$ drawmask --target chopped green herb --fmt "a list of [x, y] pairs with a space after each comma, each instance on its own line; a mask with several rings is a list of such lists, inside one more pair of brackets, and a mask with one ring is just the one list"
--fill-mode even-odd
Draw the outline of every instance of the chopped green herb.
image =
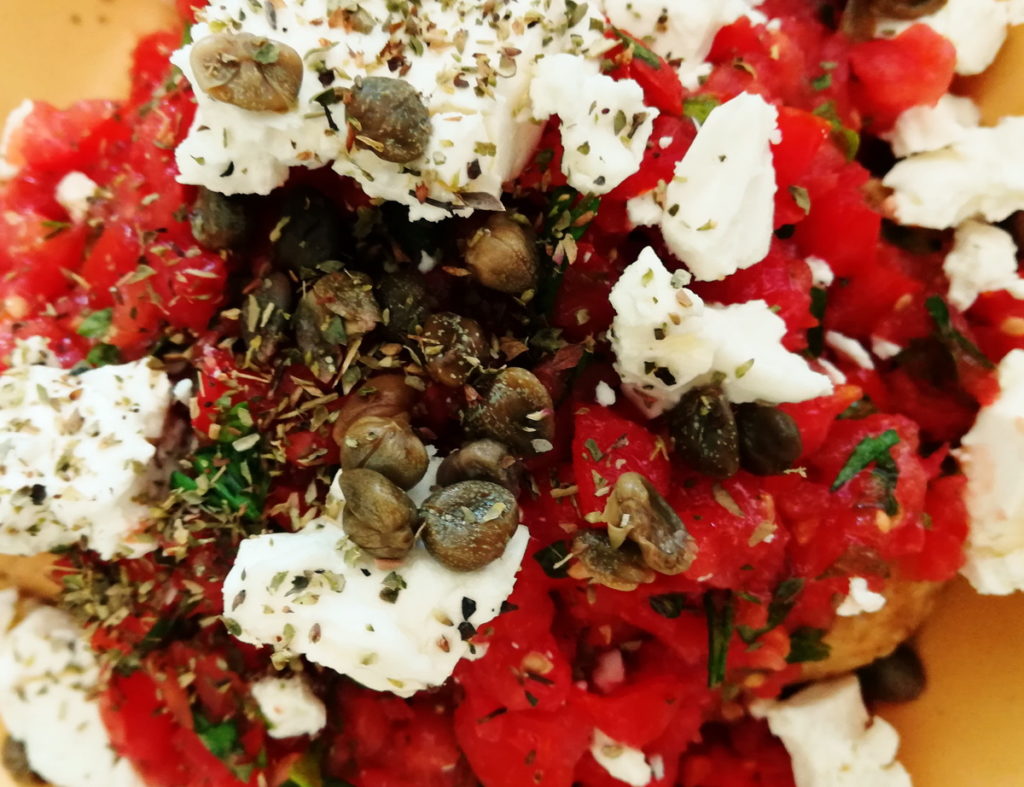
[[651, 609], [658, 614], [666, 618], [674, 619], [679, 617], [684, 609], [688, 608], [688, 604], [685, 597], [682, 593], [673, 592], [652, 596], [648, 599]]
[[120, 363], [121, 357], [119, 348], [113, 345], [104, 343], [99, 344], [92, 348], [86, 356], [85, 362], [93, 367], [97, 367]]
[[803, 663], [823, 660], [829, 657], [830, 651], [828, 644], [822, 641], [826, 632], [822, 629], [807, 627], [801, 627], [792, 632], [790, 636], [790, 652], [787, 657], [787, 663]]
[[811, 86], [816, 91], [822, 91], [828, 89], [832, 84], [832, 76], [830, 73], [826, 73], [811, 79]]
[[879, 464], [895, 464], [889, 450], [899, 442], [898, 433], [893, 429], [888, 429], [880, 435], [866, 437], [856, 446], [831, 486], [831, 491], [836, 491], [872, 463]]
[[229, 720], [215, 725], [209, 721], [200, 713], [194, 713], [193, 716], [196, 733], [210, 752], [219, 759], [223, 760], [240, 751], [238, 730], [234, 722]]
[[796, 577], [782, 581], [777, 587], [769, 604], [767, 617], [765, 625], [757, 629], [747, 626], [741, 625], [737, 627], [737, 632], [743, 641], [748, 644], [752, 643], [762, 635], [778, 627], [785, 619], [794, 606], [796, 599], [804, 587], [804, 579]]
[[684, 104], [684, 115], [697, 123], [702, 125], [707, 119], [711, 112], [720, 105], [719, 99], [711, 95], [695, 95], [685, 99]]
[[961, 351], [986, 368], [994, 368], [994, 365], [977, 346], [952, 325], [950, 314], [948, 306], [941, 296], [933, 295], [926, 299], [925, 308], [935, 324], [936, 336], [953, 352]]
[[594, 462], [600, 462], [605, 456], [598, 446], [595, 440], [589, 437], [584, 443], [584, 447]]
[[839, 116], [834, 101], [827, 101], [815, 108], [812, 113], [827, 120], [831, 124], [833, 141], [845, 154], [848, 161], [852, 161], [856, 156], [860, 146], [860, 135], [855, 131], [845, 126]]
[[731, 595], [721, 597], [709, 592], [704, 595], [704, 606], [708, 631], [708, 687], [720, 686], [725, 680], [729, 645], [734, 629], [734, 607]]
[[646, 47], [638, 41], [617, 28], [612, 27], [612, 31], [620, 40], [632, 54], [634, 58], [638, 59], [655, 70], [660, 70], [661, 66], [661, 59], [651, 50]]
[[104, 337], [110, 328], [113, 308], [107, 308], [89, 313], [83, 318], [78, 328], [77, 333], [85, 338], [100, 339]]
[[807, 189], [801, 186], [791, 185], [789, 191], [797, 206], [807, 214], [810, 212], [811, 206], [810, 198]]

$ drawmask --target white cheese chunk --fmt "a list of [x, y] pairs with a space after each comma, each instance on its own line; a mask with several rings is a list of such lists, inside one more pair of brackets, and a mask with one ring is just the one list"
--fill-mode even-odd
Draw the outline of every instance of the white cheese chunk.
[[872, 353], [878, 358], [882, 360], [888, 360], [897, 356], [903, 349], [900, 345], [877, 336], [871, 336]]
[[899, 742], [898, 732], [884, 719], [870, 716], [864, 705], [857, 677], [849, 675], [833, 680], [815, 684], [784, 701], [764, 701], [753, 704], [750, 711], [757, 717], [766, 718], [772, 733], [781, 739], [791, 757], [796, 787], [911, 787], [910, 775], [896, 759]]
[[11, 142], [14, 135], [34, 109], [34, 101], [25, 100], [7, 115], [3, 128], [0, 132], [0, 182], [11, 179], [17, 175], [19, 167], [14, 165], [9, 159]]
[[883, 179], [884, 185], [893, 190], [890, 205], [899, 223], [939, 229], [957, 226], [966, 220], [980, 216], [990, 222], [1001, 221], [1017, 210], [1024, 209], [1024, 147], [1019, 143], [1024, 136], [1024, 117], [1006, 117], [995, 126], [965, 129], [961, 139], [943, 149], [914, 155], [896, 164]]
[[141, 500], [154, 478], [155, 440], [161, 437], [172, 394], [167, 374], [149, 367], [145, 361], [103, 367], [75, 375], [59, 368], [21, 363], [16, 352], [13, 366], [0, 376], [0, 553], [32, 555], [81, 540], [107, 560], [119, 555], [139, 556], [155, 546], [142, 528], [149, 512]]
[[811, 272], [813, 286], [826, 289], [831, 286], [835, 279], [835, 275], [828, 262], [821, 258], [816, 256], [810, 256], [804, 259]]
[[636, 198], [630, 202], [630, 218], [635, 222], [659, 225], [668, 248], [700, 280], [717, 280], [760, 262], [768, 253], [772, 237], [776, 186], [771, 144], [779, 139], [776, 108], [759, 96], [743, 93], [712, 110], [686, 155], [676, 166], [674, 176], [660, 197], [661, 210], [655, 213], [650, 206], [632, 204], [652, 201], [654, 194]]
[[595, 401], [602, 406], [609, 407], [613, 406], [617, 402], [617, 397], [614, 389], [605, 382], [601, 381], [595, 386]]
[[875, 368], [874, 363], [870, 355], [861, 343], [855, 339], [836, 331], [826, 331], [824, 335], [824, 341], [826, 345], [862, 369], [871, 370]]
[[884, 607], [887, 601], [885, 596], [871, 590], [865, 577], [850, 577], [848, 588], [848, 594], [841, 602], [836, 611], [839, 616], [850, 617], [866, 613], [875, 613]]
[[1024, 486], [1020, 478], [1020, 470], [1024, 465], [1024, 350], [1013, 350], [1003, 358], [998, 368], [1000, 394], [994, 402], [982, 408], [971, 430], [964, 436], [959, 457], [967, 480], [966, 500], [970, 524], [966, 548], [966, 562], [962, 572], [979, 592], [989, 594], [1007, 594], [1024, 589]]
[[943, 270], [950, 282], [948, 294], [949, 301], [960, 310], [966, 311], [981, 293], [1001, 290], [1005, 290], [1018, 298], [1024, 298], [1024, 282], [1017, 273], [1017, 247], [1009, 233], [999, 228], [978, 221], [968, 220], [957, 228], [953, 247], [943, 262]]
[[640, 168], [658, 110], [644, 106], [643, 91], [634, 80], [617, 80], [600, 73], [600, 64], [594, 60], [567, 54], [556, 54], [544, 58], [538, 63], [530, 92], [534, 115], [541, 120], [558, 114], [564, 152], [560, 166], [570, 185], [582, 193], [603, 194], [610, 191]]
[[963, 139], [966, 129], [977, 127], [980, 121], [980, 111], [971, 99], [945, 93], [934, 106], [916, 106], [906, 110], [898, 118], [892, 130], [881, 135], [890, 142], [894, 154], [900, 158], [918, 153], [936, 150], [949, 146]]
[[143, 787], [144, 783], [126, 760], [118, 759], [112, 750], [95, 695], [99, 677], [99, 666], [86, 641], [85, 634], [67, 614], [50, 607], [37, 607], [6, 634], [0, 631], [0, 718], [13, 738], [23, 743], [31, 767], [47, 781], [62, 787]]
[[812, 371], [801, 357], [785, 349], [781, 342], [786, 330], [784, 321], [761, 300], [725, 306], [707, 305], [684, 285], [690, 280], [685, 272], [670, 273], [650, 247], [625, 270], [609, 296], [616, 313], [611, 328], [612, 346], [616, 356], [616, 368], [628, 394], [652, 417], [675, 405], [689, 388], [708, 382], [716, 373], [722, 376], [724, 390], [731, 401], [739, 403], [760, 400], [772, 402], [801, 401], [830, 393], [833, 386], [825, 376]]
[[335, 521], [322, 516], [297, 533], [259, 535], [243, 541], [224, 586], [225, 609], [233, 632], [242, 641], [257, 645], [272, 645], [281, 653], [298, 654], [374, 689], [408, 697], [423, 689], [443, 684], [460, 659], [474, 656], [474, 649], [463, 639], [459, 627], [464, 621], [478, 627], [494, 618], [511, 592], [529, 537], [526, 527], [519, 527], [502, 556], [479, 571], [459, 573], [446, 569], [418, 543], [398, 567], [382, 567], [360, 554]]
[[651, 782], [653, 775], [652, 768], [641, 750], [620, 743], [611, 738], [599, 729], [595, 729], [591, 738], [590, 752], [599, 765], [612, 777], [632, 787], [643, 787]]
[[324, 704], [301, 675], [286, 677], [269, 677], [261, 679], [252, 684], [251, 691], [259, 706], [261, 712], [268, 724], [269, 735], [277, 739], [317, 734], [326, 724], [326, 709]]
[[88, 214], [91, 200], [95, 197], [99, 187], [91, 178], [80, 172], [71, 172], [64, 176], [59, 182], [56, 188], [55, 199], [66, 211], [74, 223], [82, 223]]

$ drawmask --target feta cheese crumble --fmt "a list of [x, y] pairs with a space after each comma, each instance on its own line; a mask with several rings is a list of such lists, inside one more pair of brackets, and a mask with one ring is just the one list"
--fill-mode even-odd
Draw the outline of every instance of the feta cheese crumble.
[[627, 206], [631, 221], [639, 225], [659, 225], [669, 250], [700, 280], [717, 280], [760, 262], [768, 253], [772, 239], [776, 185], [771, 144], [780, 140], [776, 108], [757, 95], [743, 93], [712, 110], [683, 159], [676, 166], [674, 176], [662, 194], [652, 193], [630, 200]]
[[716, 374], [721, 376], [723, 387], [730, 400], [737, 403], [757, 401], [778, 402], [802, 401], [830, 393], [833, 388], [827, 377], [811, 370], [803, 358], [785, 349], [781, 342], [786, 330], [784, 321], [762, 300], [725, 306], [707, 305], [685, 286], [690, 280], [685, 271], [669, 272], [653, 250], [648, 248], [625, 270], [609, 296], [616, 313], [611, 328], [612, 346], [616, 356], [615, 366], [628, 393], [652, 418], [675, 405], [690, 388], [709, 382]]
[[850, 675], [815, 684], [784, 701], [762, 701], [750, 706], [753, 716], [767, 719], [771, 732], [781, 739], [791, 757], [796, 787], [912, 787], [910, 776], [896, 758], [899, 742], [898, 732], [884, 719], [871, 716], [865, 708], [857, 678]]
[[994, 402], [982, 408], [971, 430], [964, 436], [959, 457], [967, 479], [966, 500], [970, 523], [966, 548], [966, 561], [962, 572], [980, 593], [1001, 595], [1024, 589], [1024, 486], [1020, 481], [1020, 469], [1024, 464], [1024, 350], [1017, 349], [1006, 355], [998, 366], [1000, 394]]
[[945, 93], [934, 106], [917, 106], [904, 111], [898, 118], [892, 130], [880, 135], [890, 143], [894, 154], [901, 158], [918, 153], [936, 150], [949, 146], [964, 138], [966, 130], [979, 126], [981, 112], [971, 99]]
[[251, 693], [259, 705], [260, 711], [267, 722], [269, 735], [277, 739], [317, 734], [326, 724], [326, 709], [324, 704], [311, 689], [306, 679], [299, 674], [287, 678], [269, 677], [257, 681], [251, 685]]
[[80, 223], [87, 217], [90, 203], [100, 187], [90, 178], [81, 172], [70, 172], [61, 179], [56, 187], [55, 196], [56, 201], [65, 209], [74, 223]]
[[826, 289], [831, 286], [835, 279], [835, 275], [828, 262], [821, 258], [816, 256], [810, 256], [804, 259], [811, 272], [813, 286]]
[[0, 719], [12, 737], [23, 743], [31, 768], [47, 781], [62, 787], [144, 787], [144, 783], [127, 760], [118, 759], [112, 750], [95, 694], [98, 687], [99, 669], [95, 656], [88, 648], [86, 636], [69, 615], [52, 607], [37, 607], [9, 632], [0, 631]]
[[16, 177], [19, 167], [10, 162], [9, 158], [11, 141], [14, 135], [34, 109], [34, 103], [30, 100], [25, 100], [7, 115], [3, 128], [0, 132], [0, 182]]
[[852, 617], [860, 614], [877, 612], [883, 608], [888, 601], [885, 596], [870, 589], [867, 580], [863, 577], [850, 577], [848, 588], [848, 594], [839, 605], [836, 611], [839, 616]]
[[619, 743], [600, 730], [595, 728], [592, 736], [590, 751], [595, 760], [612, 777], [632, 787], [643, 787], [651, 782], [653, 775], [652, 768], [641, 750]]
[[1017, 247], [1009, 233], [999, 228], [977, 221], [966, 221], [956, 230], [954, 244], [943, 263], [943, 270], [950, 282], [948, 294], [949, 302], [964, 312], [970, 307], [981, 293], [1005, 290], [1017, 298], [1024, 298], [1024, 282], [1017, 273]]
[[156, 440], [161, 437], [171, 398], [171, 387], [167, 374], [149, 367], [145, 361], [103, 367], [76, 374], [54, 367], [28, 364], [24, 353], [15, 352], [10, 369], [0, 375], [0, 454], [4, 458], [0, 475], [0, 554], [32, 555], [83, 540], [105, 560], [124, 555], [138, 556], [154, 548], [142, 526], [149, 512], [142, 499], [155, 475]]
[[861, 343], [855, 339], [839, 332], [830, 330], [824, 333], [824, 341], [827, 346], [861, 368], [867, 370], [875, 369], [874, 363], [870, 355]]
[[601, 381], [595, 386], [595, 401], [600, 405], [607, 407], [613, 406], [617, 402], [617, 397], [614, 389], [605, 382]]

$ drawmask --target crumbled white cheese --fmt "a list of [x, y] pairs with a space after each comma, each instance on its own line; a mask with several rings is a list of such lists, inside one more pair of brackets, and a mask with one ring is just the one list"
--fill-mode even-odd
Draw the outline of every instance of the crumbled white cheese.
[[1024, 488], [1019, 473], [1024, 464], [1024, 350], [1013, 350], [1003, 358], [998, 368], [1000, 394], [994, 402], [982, 408], [971, 430], [964, 436], [959, 456], [967, 481], [966, 497], [970, 526], [966, 547], [966, 562], [962, 572], [980, 593], [1001, 595], [1024, 589]]
[[854, 576], [850, 578], [848, 585], [848, 594], [841, 602], [836, 611], [839, 616], [850, 617], [865, 613], [875, 613], [884, 607], [887, 601], [885, 596], [870, 589], [867, 580], [863, 577]]
[[801, 357], [786, 350], [781, 343], [786, 329], [784, 321], [762, 300], [724, 306], [704, 304], [701, 298], [684, 286], [690, 278], [683, 270], [670, 274], [654, 251], [648, 247], [624, 272], [609, 296], [616, 313], [610, 332], [616, 358], [616, 367], [627, 393], [652, 417], [675, 405], [687, 390], [708, 381], [718, 373], [729, 400], [739, 403], [760, 400], [774, 402], [801, 401], [830, 393], [833, 387], [825, 376], [812, 371]]
[[848, 379], [845, 374], [829, 361], [824, 358], [819, 358], [816, 363], [822, 368], [823, 372], [833, 385], [842, 385], [846, 383]]
[[839, 332], [830, 330], [824, 333], [824, 343], [833, 350], [847, 358], [851, 362], [863, 369], [872, 370], [876, 367], [870, 355], [860, 342]]
[[112, 750], [96, 697], [99, 675], [97, 660], [88, 647], [85, 634], [68, 614], [50, 607], [37, 607], [6, 634], [0, 631], [0, 718], [13, 738], [23, 743], [31, 768], [46, 780], [60, 787], [143, 787], [144, 783], [126, 760], [118, 759]]
[[10, 146], [14, 135], [34, 109], [34, 103], [30, 100], [25, 100], [9, 113], [4, 124], [3, 129], [0, 133], [0, 182], [14, 178], [20, 168], [9, 161]]
[[166, 373], [150, 368], [145, 361], [103, 367], [78, 374], [47, 366], [21, 364], [22, 356], [15, 352], [14, 365], [0, 376], [0, 543], [0, 553], [32, 555], [85, 539], [89, 547], [108, 560], [118, 555], [140, 555], [154, 548], [143, 528], [148, 509], [140, 500], [154, 479], [154, 441], [162, 435], [172, 390]]
[[74, 223], [82, 223], [88, 214], [91, 200], [95, 197], [99, 187], [93, 180], [83, 173], [79, 172], [70, 172], [61, 179], [56, 187], [55, 196], [56, 201], [65, 209]]
[[1006, 117], [995, 126], [965, 129], [962, 138], [945, 148], [912, 156], [896, 164], [883, 179], [884, 185], [894, 190], [890, 204], [899, 223], [941, 229], [957, 226], [968, 219], [980, 216], [990, 222], [1001, 221], [1017, 210], [1024, 209], [1024, 147], [1019, 143], [1024, 136], [1024, 117]]
[[891, 130], [881, 135], [889, 141], [896, 156], [902, 158], [913, 154], [941, 149], [962, 140], [966, 129], [977, 127], [980, 121], [980, 111], [971, 99], [945, 93], [934, 106], [921, 105], [910, 108], [902, 113]]
[[835, 276], [828, 262], [821, 258], [816, 256], [808, 256], [805, 261], [811, 271], [812, 279], [812, 286], [827, 289], [835, 281]]
[[899, 743], [898, 732], [884, 719], [871, 716], [865, 708], [857, 678], [850, 675], [815, 684], [784, 701], [762, 701], [751, 706], [752, 715], [767, 719], [771, 732], [781, 739], [791, 757], [796, 787], [911, 787], [911, 777], [896, 759]]
[[[537, 59], [564, 52], [593, 58], [597, 62], [616, 41], [603, 36], [603, 21], [594, 4], [570, 4], [563, 0], [507, 0], [497, 14], [476, 0], [429, 0], [415, 4], [368, 0], [350, 6], [372, 23], [367, 33], [329, 24], [343, 7], [333, 0], [306, 0], [302, 3], [275, 4], [275, 14], [253, 13], [250, 0], [220, 0], [202, 12], [204, 21], [191, 29], [195, 41], [223, 28], [264, 36], [291, 46], [303, 57], [306, 66], [296, 109], [282, 114], [248, 111], [213, 99], [197, 88], [197, 113], [189, 135], [176, 151], [182, 182], [204, 186], [224, 193], [266, 193], [285, 181], [290, 166], [321, 167], [332, 162], [336, 173], [354, 178], [369, 196], [408, 205], [411, 218], [442, 219], [453, 212], [468, 213], [476, 194], [500, 200], [503, 184], [516, 176], [531, 156], [543, 128], [532, 117], [529, 96]], [[344, 103], [322, 105], [315, 98], [331, 95], [328, 90], [350, 88], [358, 76], [400, 76], [420, 92], [432, 118], [433, 134], [422, 157], [406, 165], [383, 161], [371, 151], [349, 145]], [[191, 46], [185, 46], [171, 58], [195, 87], [196, 81], [189, 62]], [[394, 72], [388, 62], [399, 55], [405, 57], [401, 72]]]
[[900, 345], [877, 336], [871, 336], [872, 352], [876, 357], [882, 360], [888, 360], [897, 356], [903, 349]]
[[595, 388], [595, 401], [600, 405], [607, 407], [611, 407], [616, 403], [617, 397], [613, 388], [603, 381], [600, 381]]
[[530, 534], [520, 526], [501, 557], [476, 572], [454, 572], [444, 567], [418, 543], [400, 565], [382, 567], [359, 552], [334, 519], [321, 516], [298, 533], [268, 534], [244, 539], [224, 585], [225, 612], [232, 632], [242, 641], [257, 645], [272, 645], [282, 655], [301, 654], [313, 662], [346, 675], [372, 689], [408, 697], [421, 690], [444, 683], [460, 659], [474, 656], [474, 648], [463, 639], [460, 623], [478, 627], [494, 618], [511, 592]]
[[1017, 273], [1017, 248], [1011, 235], [1002, 229], [978, 221], [968, 220], [957, 228], [953, 247], [943, 262], [943, 270], [950, 282], [948, 294], [949, 301], [960, 310], [966, 311], [981, 293], [1002, 290], [1006, 290], [1017, 298], [1024, 298], [1024, 282]]
[[312, 690], [305, 678], [300, 675], [294, 675], [286, 678], [268, 677], [254, 682], [251, 687], [252, 694], [259, 706], [260, 711], [267, 722], [269, 735], [277, 739], [317, 734], [326, 724], [326, 709], [324, 704]]
[[[771, 143], [779, 139], [776, 108], [759, 96], [742, 92], [731, 100], [713, 109], [684, 158], [676, 165], [674, 176], [662, 195], [653, 193], [632, 199], [628, 205], [631, 222], [659, 225], [668, 247], [699, 280], [717, 280], [760, 262], [768, 253], [772, 237], [776, 185]], [[656, 213], [649, 203], [656, 200], [660, 209]]]
[[595, 60], [568, 54], [556, 54], [540, 59], [529, 91], [534, 115], [542, 121], [553, 115], [559, 116], [563, 153], [561, 168], [571, 186], [584, 193], [605, 194], [639, 169], [658, 111], [645, 106], [643, 91], [634, 80], [617, 80], [600, 73], [600, 64]]
[[595, 728], [591, 739], [590, 752], [599, 765], [612, 777], [632, 787], [643, 787], [652, 781], [652, 768], [641, 750], [619, 743], [600, 730]]

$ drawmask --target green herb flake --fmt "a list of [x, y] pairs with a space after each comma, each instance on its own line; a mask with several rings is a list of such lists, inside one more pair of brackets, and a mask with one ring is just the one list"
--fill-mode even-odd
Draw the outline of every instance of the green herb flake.
[[831, 487], [831, 491], [836, 491], [872, 463], [879, 465], [895, 465], [889, 450], [900, 442], [898, 433], [893, 429], [888, 429], [880, 435], [866, 437], [854, 448], [845, 464], [837, 476]]
[[703, 125], [712, 111], [720, 105], [720, 100], [714, 96], [710, 95], [695, 95], [685, 99], [683, 111], [685, 116], [691, 119], [700, 125]]
[[252, 57], [258, 63], [269, 65], [277, 62], [280, 55], [279, 47], [270, 40], [264, 40], [260, 46], [253, 52]]
[[961, 351], [985, 368], [992, 369], [994, 365], [977, 346], [953, 326], [948, 306], [941, 296], [933, 295], [926, 299], [925, 308], [934, 323], [937, 337], [953, 352]]
[[704, 606], [708, 631], [708, 686], [712, 688], [723, 684], [726, 674], [728, 650], [734, 629], [734, 607], [731, 595], [726, 595], [724, 599], [710, 592], [704, 595]]
[[106, 335], [111, 325], [113, 308], [107, 308], [89, 313], [84, 317], [79, 325], [77, 332], [80, 336], [93, 339], [101, 339]]
[[222, 761], [240, 751], [238, 730], [234, 722], [229, 720], [216, 724], [211, 723], [201, 713], [194, 713], [194, 723], [195, 731], [209, 751]]
[[600, 462], [605, 456], [598, 446], [595, 440], [589, 437], [584, 443], [584, 447], [594, 462]]
[[821, 661], [829, 657], [830, 651], [828, 644], [822, 641], [826, 632], [822, 629], [807, 627], [801, 627], [792, 632], [790, 636], [790, 651], [786, 659], [788, 663], [801, 663]]
[[809, 214], [811, 207], [811, 200], [807, 189], [801, 186], [791, 185], [789, 188], [789, 192], [797, 206], [806, 214]]
[[845, 154], [848, 161], [852, 161], [856, 156], [860, 146], [860, 136], [856, 131], [845, 126], [840, 118], [834, 101], [827, 101], [815, 108], [812, 113], [827, 120], [831, 124], [833, 141]]
[[660, 70], [662, 62], [658, 55], [635, 39], [630, 36], [619, 29], [613, 27], [612, 31], [620, 40], [632, 54], [633, 57], [641, 61], [645, 64], [656, 70]]
[[648, 599], [649, 605], [654, 612], [666, 618], [673, 619], [678, 618], [681, 614], [688, 606], [685, 596], [681, 593], [675, 592], [668, 593], [651, 596]]
[[88, 353], [85, 358], [85, 363], [95, 368], [122, 362], [119, 348], [110, 344], [101, 343], [93, 347]]

